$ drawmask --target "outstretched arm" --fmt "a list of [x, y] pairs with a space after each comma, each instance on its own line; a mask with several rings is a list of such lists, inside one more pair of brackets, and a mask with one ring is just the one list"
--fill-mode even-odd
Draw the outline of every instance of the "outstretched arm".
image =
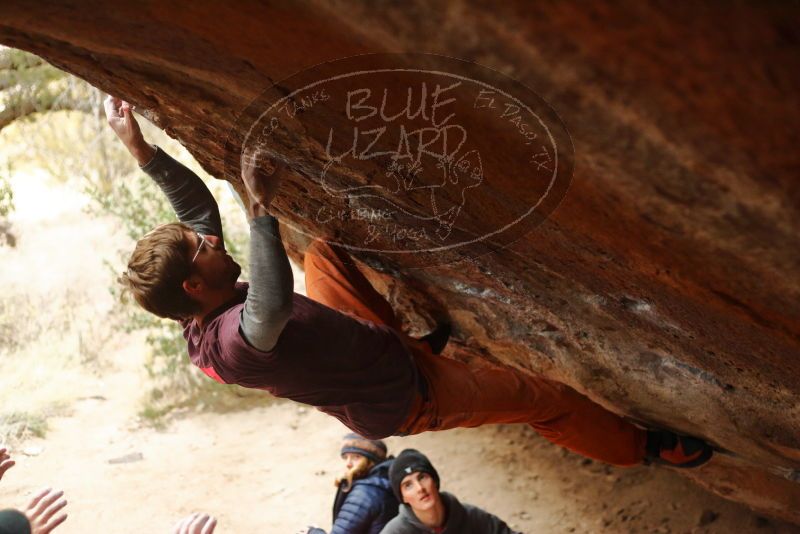
[[146, 142], [143, 136], [129, 104], [121, 99], [109, 96], [104, 103], [106, 115], [110, 126], [139, 164], [143, 171], [149, 175], [165, 194], [180, 220], [202, 234], [213, 235], [223, 239], [221, 220], [217, 204], [207, 187], [196, 174], [175, 160], [159, 148]]
[[264, 157], [257, 152], [245, 154], [242, 160], [242, 177], [248, 197], [248, 212], [250, 223], [250, 284], [241, 319], [241, 333], [249, 344], [259, 350], [268, 351], [274, 347], [292, 312], [293, 292], [293, 274], [279, 234], [277, 220], [269, 214], [268, 209], [278, 189], [286, 167], [282, 162]]

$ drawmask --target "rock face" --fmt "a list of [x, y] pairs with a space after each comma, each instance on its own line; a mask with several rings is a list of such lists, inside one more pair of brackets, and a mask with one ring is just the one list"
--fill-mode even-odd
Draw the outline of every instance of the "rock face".
[[[435, 254], [399, 254], [386, 248], [365, 247], [352, 253], [371, 267], [370, 276], [388, 294], [412, 330], [424, 330], [445, 312], [454, 323], [454, 339], [478, 359], [503, 362], [569, 383], [611, 409], [645, 423], [705, 437], [731, 453], [688, 475], [713, 491], [800, 524], [800, 189], [797, 185], [800, 112], [800, 9], [790, 3], [681, 5], [633, 2], [553, 3], [458, 1], [443, 3], [304, 2], [270, 6], [163, 2], [135, 5], [124, 2], [28, 2], [5, 0], [0, 7], [0, 43], [30, 51], [147, 111], [148, 117], [181, 141], [211, 173], [237, 183], [235, 159], [226, 166], [226, 139], [241, 140], [255, 117], [242, 112], [258, 97], [279, 99], [298, 87], [288, 81], [265, 93], [274, 83], [322, 62], [373, 52], [427, 52], [477, 62], [519, 81], [548, 102], [569, 130], [575, 155], [565, 148], [557, 170], [572, 178], [560, 204], [533, 216], [548, 217], [505, 239], [484, 239]], [[295, 173], [283, 189], [276, 208], [283, 221], [298, 230], [290, 240], [297, 254], [309, 235], [362, 242], [369, 227], [345, 217], [318, 218], [325, 207], [380, 209], [390, 192], [383, 190], [355, 202], [346, 195], [331, 200], [331, 186], [354, 188], [374, 183], [378, 169], [369, 162], [336, 165], [325, 184], [322, 130], [348, 118], [300, 109], [300, 118], [269, 140], [267, 150], [292, 162]], [[518, 206], [509, 190], [530, 191], [531, 162], [506, 155], [519, 139], [506, 130], [484, 131], [481, 193], [444, 196], [449, 203], [432, 224], [457, 211], [456, 234], [484, 236]], [[411, 194], [399, 207], [418, 216], [431, 210]], [[463, 124], [480, 125], [479, 109], [458, 109]]]

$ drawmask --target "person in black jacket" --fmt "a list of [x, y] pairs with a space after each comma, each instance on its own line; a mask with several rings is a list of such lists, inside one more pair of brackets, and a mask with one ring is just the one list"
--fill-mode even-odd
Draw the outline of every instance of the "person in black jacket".
[[[387, 458], [387, 449], [385, 443], [379, 440], [369, 440], [353, 432], [344, 437], [341, 449], [341, 456], [346, 465], [345, 475], [336, 480], [337, 491], [333, 508], [333, 524], [330, 534], [378, 534], [383, 528], [398, 512], [398, 503], [392, 490], [389, 479], [389, 470], [393, 461], [392, 457]], [[312, 534], [324, 534], [323, 529], [311, 528], [308, 532]]]

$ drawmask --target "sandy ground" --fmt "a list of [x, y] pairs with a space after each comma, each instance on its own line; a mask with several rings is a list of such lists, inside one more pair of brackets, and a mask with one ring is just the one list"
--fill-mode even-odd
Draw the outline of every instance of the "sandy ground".
[[[219, 517], [219, 533], [292, 533], [311, 523], [328, 529], [334, 488], [331, 481], [341, 468], [337, 453], [339, 439], [346, 429], [333, 418], [287, 401], [238, 413], [182, 414], [162, 430], [140, 427], [134, 416], [141, 376], [134, 367], [138, 345], [134, 342], [116, 353], [129, 364], [104, 377], [86, 381], [83, 398], [76, 399], [70, 415], [53, 419], [48, 437], [24, 443], [32, 457], [16, 451], [17, 465], [0, 484], [0, 501], [4, 506], [25, 503], [28, 494], [45, 484], [64, 489], [69, 500], [69, 519], [58, 533], [86, 533], [169, 532], [176, 519], [199, 509]], [[654, 532], [663, 533], [800, 532], [799, 528], [759, 516], [741, 506], [706, 493], [674, 473], [658, 468], [615, 469], [586, 460], [552, 445], [520, 425], [457, 430], [388, 440], [390, 452], [396, 453], [406, 447], [417, 447], [429, 456], [440, 472], [443, 488], [504, 518], [512, 527], [524, 532]]]
[[[74, 356], [71, 348], [62, 356], [45, 345], [26, 355], [31, 361], [3, 361], [3, 410], [11, 402], [31, 406], [50, 401], [47, 391], [62, 394], [65, 408], [52, 420], [46, 438], [29, 440], [12, 452], [18, 464], [0, 481], [0, 506], [22, 506], [31, 492], [47, 484], [66, 490], [69, 518], [57, 533], [95, 533], [168, 532], [179, 518], [198, 509], [219, 517], [219, 533], [293, 533], [310, 523], [329, 528], [334, 478], [339, 472], [338, 443], [345, 430], [337, 421], [314, 410], [287, 402], [276, 402], [260, 408], [226, 414], [189, 412], [176, 415], [162, 431], [145, 426], [136, 418], [147, 379], [142, 367], [145, 349], [140, 335], [114, 338], [99, 357], [102, 365], [81, 366], [79, 357], [57, 374], [47, 374], [48, 366]], [[520, 531], [531, 533], [655, 532], [660, 533], [800, 532], [800, 528], [760, 516], [739, 505], [708, 494], [672, 472], [656, 468], [613, 469], [565, 452], [521, 426], [497, 426], [388, 439], [392, 454], [411, 446], [426, 452], [440, 471], [443, 489], [492, 512]], [[107, 301], [108, 274], [98, 251], [114, 246], [113, 232], [107, 222], [89, 221], [77, 211], [47, 220], [25, 220], [18, 249], [0, 251], [1, 280], [7, 290], [24, 280], [36, 282], [36, 295], [55, 295], [66, 286], [89, 288], [67, 304], [86, 304], [63, 318], [65, 326], [83, 313], [94, 314], [94, 321], [102, 322], [103, 302]], [[76, 333], [75, 350], [85, 351], [92, 331]], [[32, 191], [29, 200], [41, 204], [43, 191]], [[65, 197], [55, 192], [57, 204], [63, 208]], [[24, 189], [19, 196], [20, 205], [27, 201]], [[56, 270], [63, 278], [51, 279]], [[44, 379], [34, 381], [40, 370]]]

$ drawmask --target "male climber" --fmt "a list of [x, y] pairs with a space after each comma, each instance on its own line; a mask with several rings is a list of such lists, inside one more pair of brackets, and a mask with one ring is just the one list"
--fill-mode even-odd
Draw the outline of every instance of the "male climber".
[[249, 285], [237, 282], [241, 268], [225, 251], [218, 205], [198, 176], [144, 139], [128, 104], [110, 96], [104, 104], [109, 124], [146, 173], [161, 187], [182, 222], [160, 225], [138, 241], [121, 281], [141, 307], [159, 316], [181, 321], [191, 362], [219, 382], [266, 390], [274, 395], [309, 404], [333, 416], [355, 432], [372, 439], [493, 423], [527, 423], [554, 443], [603, 462], [623, 466], [652, 462], [690, 468], [707, 462], [713, 450], [700, 439], [640, 429], [567, 386], [507, 368], [472, 370], [456, 360], [437, 356], [447, 339], [443, 335], [417, 341], [403, 334], [390, 305], [373, 288], [344, 252], [317, 239], [306, 251], [304, 265], [308, 298], [293, 292], [293, 277], [275, 220], [268, 210], [287, 168], [284, 163], [265, 157], [242, 157], [242, 179], [246, 190], [251, 243]]

